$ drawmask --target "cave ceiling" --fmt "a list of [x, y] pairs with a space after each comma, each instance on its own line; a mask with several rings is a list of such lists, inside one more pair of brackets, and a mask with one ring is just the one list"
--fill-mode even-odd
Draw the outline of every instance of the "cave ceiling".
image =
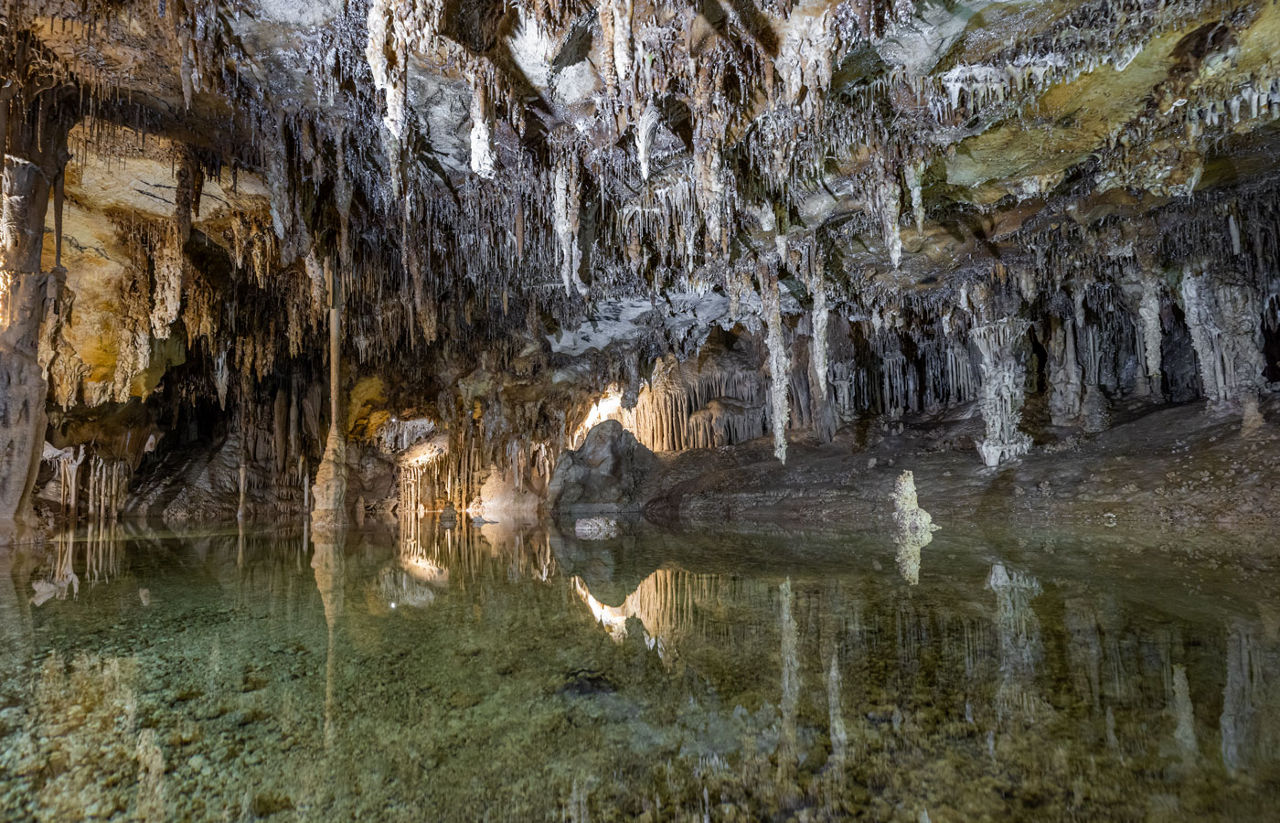
[[[350, 351], [363, 363], [392, 352], [460, 348], [462, 339], [544, 341], [555, 352], [575, 354], [657, 336], [665, 347], [693, 351], [708, 329], [761, 313], [752, 274], [766, 256], [782, 260], [784, 313], [809, 304], [814, 282], [824, 282], [850, 318], [889, 298], [963, 300], [956, 289], [992, 275], [1035, 278], [1054, 239], [1072, 226], [1106, 226], [1100, 244], [1159, 253], [1165, 232], [1222, 192], [1269, 186], [1280, 144], [1280, 11], [1274, 3], [1174, 1], [897, 3], [818, 0], [676, 4], [641, 0], [482, 2], [120, 2], [15, 4], [8, 32], [30, 31], [83, 99], [66, 180], [65, 260], [80, 314], [64, 333], [84, 365], [86, 397], [144, 395], [182, 354], [150, 342], [149, 374], [118, 367], [121, 334], [93, 334], [114, 321], [132, 236], [172, 219], [184, 162], [202, 179], [192, 228], [210, 268], [244, 272], [258, 289], [283, 293], [278, 306], [316, 296], [321, 261], [332, 260], [348, 293]], [[286, 309], [275, 332], [300, 341], [321, 326], [303, 309]]]

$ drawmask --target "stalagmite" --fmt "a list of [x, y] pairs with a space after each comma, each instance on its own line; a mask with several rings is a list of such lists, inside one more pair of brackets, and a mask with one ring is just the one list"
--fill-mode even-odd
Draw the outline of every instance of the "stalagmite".
[[1195, 274], [1189, 269], [1184, 272], [1182, 283], [1184, 310], [1194, 349], [1205, 398], [1213, 404], [1249, 402], [1256, 412], [1256, 396], [1261, 384], [1265, 364], [1261, 352], [1261, 312], [1254, 289], [1250, 285], [1235, 283], [1228, 277], [1221, 277], [1217, 283], [1206, 273]]
[[923, 203], [922, 188], [923, 162], [908, 163], [904, 168], [904, 176], [910, 195], [913, 215], [915, 222], [917, 233], [922, 234], [924, 229], [925, 211]]
[[1029, 435], [1018, 430], [1025, 390], [1023, 370], [1015, 349], [1029, 325], [1025, 320], [1009, 318], [973, 329], [969, 335], [979, 353], [979, 365], [982, 377], [979, 401], [979, 409], [986, 427], [986, 437], [975, 444], [986, 466], [991, 467], [1026, 454], [1032, 445]]
[[913, 472], [908, 470], [901, 473], [895, 482], [894, 490], [890, 498], [894, 505], [894, 541], [897, 548], [896, 560], [900, 574], [909, 585], [918, 585], [921, 562], [921, 549], [932, 541], [933, 535], [940, 527], [933, 523], [931, 515], [919, 507]]
[[1198, 759], [1199, 753], [1195, 729], [1194, 707], [1191, 699], [1186, 667], [1182, 665], [1174, 665], [1172, 673], [1173, 691], [1170, 709], [1176, 721], [1174, 739], [1185, 765], [1191, 765]]
[[346, 524], [346, 494], [347, 488], [346, 441], [341, 404], [341, 298], [339, 280], [333, 271], [330, 262], [325, 260], [326, 283], [330, 300], [329, 319], [329, 358], [330, 424], [324, 455], [318, 471], [312, 495], [313, 505], [311, 514], [312, 526], [318, 538], [321, 532], [339, 530]]

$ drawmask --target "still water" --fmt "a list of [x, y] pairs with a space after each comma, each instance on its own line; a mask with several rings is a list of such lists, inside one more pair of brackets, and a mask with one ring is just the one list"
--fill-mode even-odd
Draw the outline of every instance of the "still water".
[[622, 527], [620, 536], [584, 541], [544, 524], [518, 529], [423, 522], [402, 539], [373, 529], [324, 544], [301, 532], [162, 534], [125, 529], [63, 538], [39, 551], [0, 554], [0, 819], [286, 820], [724, 820], [856, 818], [893, 821], [1273, 819], [1280, 792], [1280, 573], [1245, 550], [1191, 551], [1171, 537], [1151, 548], [1152, 535], [943, 532], [914, 559], [876, 535], [715, 534]]

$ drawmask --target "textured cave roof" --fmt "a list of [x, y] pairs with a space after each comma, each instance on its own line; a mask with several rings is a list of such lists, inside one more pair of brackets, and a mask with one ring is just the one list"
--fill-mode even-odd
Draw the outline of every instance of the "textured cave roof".
[[[893, 4], [825, 0], [703, 1], [697, 7], [632, 0], [635, 40], [677, 30], [685, 39], [665, 42], [664, 60], [717, 61], [771, 75], [738, 78], [745, 89], [723, 129], [724, 151], [759, 151], [767, 125], [830, 130], [775, 140], [779, 151], [810, 151], [824, 157], [814, 173], [784, 179], [740, 159], [732, 173], [738, 196], [733, 255], [771, 250], [775, 234], [823, 231], [839, 242], [840, 278], [900, 290], [927, 288], [964, 271], [1027, 260], [1026, 231], [1052, 223], [1140, 215], [1207, 189], [1270, 179], [1280, 147], [1280, 130], [1266, 112], [1280, 100], [1270, 89], [1280, 70], [1280, 7], [1271, 2], [996, 2]], [[130, 212], [158, 218], [168, 214], [176, 164], [165, 159], [176, 141], [241, 170], [234, 196], [228, 179], [211, 183], [200, 222], [216, 222], [221, 207], [266, 208], [282, 167], [272, 165], [273, 143], [338, 137], [361, 147], [350, 152], [347, 169], [357, 189], [357, 233], [371, 242], [395, 241], [399, 192], [384, 124], [388, 106], [367, 62], [369, 14], [390, 8], [407, 27], [437, 7], [427, 0], [404, 4], [264, 1], [174, 4], [122, 0], [90, 4], [89, 11], [37, 8], [30, 26], [99, 101], [92, 116], [126, 128], [72, 142], [78, 161], [68, 180], [70, 244], [85, 265], [73, 286], [90, 301], [95, 277], [121, 262], [102, 217]], [[598, 15], [622, 1], [593, 3], [527, 2], [442, 3], [436, 34], [411, 43], [399, 68], [407, 94], [400, 183], [429, 203], [470, 187], [490, 187], [500, 199], [522, 175], [549, 175], [560, 147], [569, 140], [591, 174], [636, 164], [635, 113], [641, 106], [610, 87], [602, 67], [611, 60]], [[670, 185], [694, 175], [691, 123], [708, 115], [684, 92], [670, 93], [654, 143], [652, 187]], [[616, 262], [593, 258], [592, 301], [606, 324], [656, 287], [670, 289], [673, 307], [692, 282], [664, 283], [644, 272], [628, 283], [622, 254]], [[770, 120], [784, 106], [776, 89], [791, 60], [821, 57], [821, 22], [841, 30], [828, 88], [809, 83], [791, 108], [806, 110], [791, 120]], [[501, 92], [490, 96], [496, 175], [487, 182], [471, 171], [474, 94], [487, 83]], [[893, 179], [903, 256], [892, 266], [875, 180]], [[592, 179], [595, 196], [624, 211], [626, 189], [606, 173]], [[924, 219], [917, 228], [902, 173], [917, 163]], [[1209, 140], [1193, 135], [1187, 112], [1222, 111]], [[845, 126], [806, 112], [838, 105], [849, 115]], [[538, 283], [512, 284], [538, 295], [556, 285], [551, 274]], [[477, 228], [465, 219], [453, 225], [459, 236]], [[1248, 116], [1254, 98], [1261, 99], [1262, 116]]]

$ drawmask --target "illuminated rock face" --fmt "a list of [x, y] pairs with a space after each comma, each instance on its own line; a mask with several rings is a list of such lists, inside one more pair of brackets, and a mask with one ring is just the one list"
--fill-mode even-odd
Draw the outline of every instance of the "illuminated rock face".
[[647, 475], [654, 465], [654, 456], [616, 421], [605, 421], [592, 429], [579, 449], [565, 453], [557, 464], [548, 493], [553, 507], [560, 512], [624, 511], [636, 509], [646, 501], [639, 494]]
[[[552, 473], [601, 396], [621, 398], [612, 416], [653, 452], [746, 451], [770, 435], [779, 478], [816, 445], [864, 434], [870, 421], [956, 418], [975, 400], [985, 431], [947, 442], [1003, 468], [1059, 437], [1103, 435], [1134, 406], [1203, 399], [1265, 435], [1271, 389], [1280, 378], [1280, 176], [1273, 161], [1280, 149], [1280, 12], [1271, 4], [1137, 1], [1112, 14], [1091, 4], [1032, 2], [1016, 16], [893, 2], [766, 2], [753, 14], [687, 4], [609, 0], [584, 17], [571, 3], [392, 0], [299, 4], [250, 0], [230, 16], [210, 4], [126, 2], [60, 12], [19, 0], [0, 32], [4, 139], [0, 521], [26, 511], [46, 433], [54, 451], [84, 445], [152, 487], [165, 457], [242, 445], [247, 497], [284, 513], [336, 503], [331, 440], [343, 438], [354, 466], [371, 460], [395, 418], [427, 418], [449, 441], [422, 490], [462, 511], [474, 508], [494, 476], [545, 506]], [[327, 382], [326, 260], [337, 273], [343, 401], [368, 401], [339, 427], [313, 391]], [[256, 443], [285, 429], [288, 446], [261, 455]], [[395, 508], [359, 490], [343, 504]], [[376, 397], [358, 396], [371, 378], [388, 387]]]

